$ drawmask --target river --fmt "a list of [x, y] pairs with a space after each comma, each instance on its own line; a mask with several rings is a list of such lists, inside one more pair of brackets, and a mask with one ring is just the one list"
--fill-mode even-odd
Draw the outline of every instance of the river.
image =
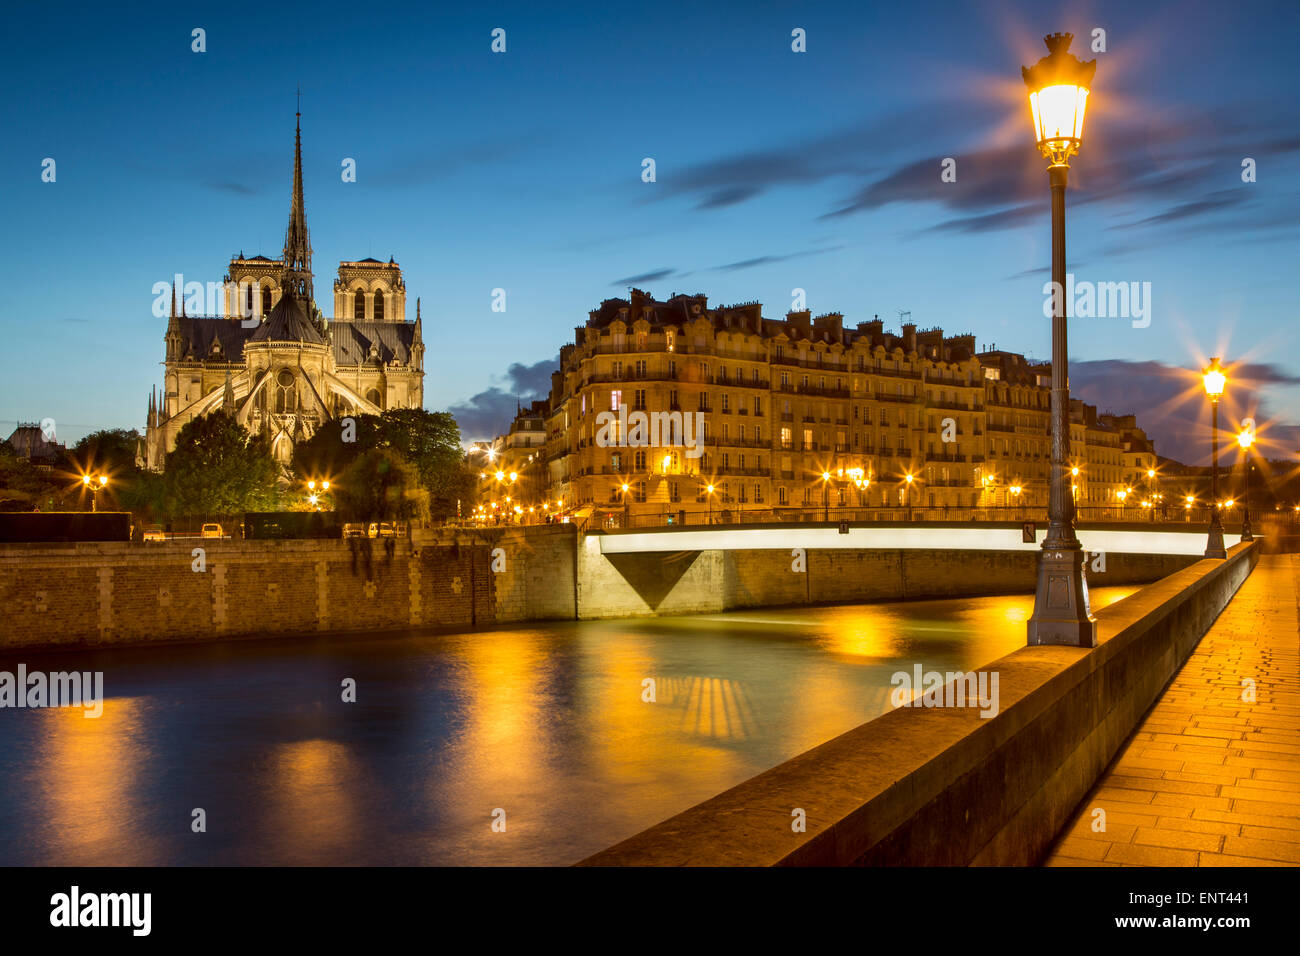
[[[1032, 595], [773, 610], [612, 621], [562, 622], [459, 634], [390, 634], [0, 656], [0, 670], [103, 671], [105, 702], [101, 718], [86, 718], [81, 709], [0, 709], [0, 864], [123, 865], [570, 864], [889, 710], [890, 676], [919, 662], [926, 670], [974, 670], [1023, 645]], [[1131, 587], [1092, 590], [1094, 610], [1133, 593]], [[356, 702], [343, 702], [343, 681], [355, 680]]]

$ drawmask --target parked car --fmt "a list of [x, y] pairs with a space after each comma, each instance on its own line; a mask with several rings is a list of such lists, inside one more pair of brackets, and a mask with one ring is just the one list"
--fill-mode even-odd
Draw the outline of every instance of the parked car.
[[166, 533], [161, 525], [150, 525], [145, 528], [143, 532], [142, 539], [144, 543], [157, 542], [164, 542], [168, 539]]
[[201, 537], [206, 539], [211, 538], [220, 539], [224, 537], [222, 526], [218, 523], [204, 523], [201, 529]]
[[366, 529], [364, 525], [360, 524], [344, 524], [342, 534], [343, 538], [357, 538], [366, 536]]

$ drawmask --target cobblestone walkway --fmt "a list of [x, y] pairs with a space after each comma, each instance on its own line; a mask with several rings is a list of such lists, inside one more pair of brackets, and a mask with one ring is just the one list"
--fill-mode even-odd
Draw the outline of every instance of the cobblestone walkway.
[[[1265, 555], [1102, 777], [1044, 861], [1048, 866], [1277, 866], [1300, 864], [1300, 555]], [[1245, 680], [1254, 681], [1255, 703], [1243, 700]], [[1105, 813], [1105, 832], [1094, 832], [1097, 809]]]

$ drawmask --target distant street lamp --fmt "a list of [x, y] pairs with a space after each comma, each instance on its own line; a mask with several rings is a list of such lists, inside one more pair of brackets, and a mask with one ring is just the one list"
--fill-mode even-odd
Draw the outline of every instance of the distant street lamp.
[[1073, 34], [1057, 33], [1044, 38], [1050, 54], [1021, 71], [1027, 87], [1036, 143], [1048, 163], [1052, 218], [1052, 275], [1053, 283], [1051, 420], [1052, 424], [1052, 454], [1048, 528], [1039, 561], [1035, 606], [1027, 627], [1029, 645], [1060, 644], [1088, 647], [1096, 646], [1095, 619], [1091, 616], [1084, 568], [1085, 556], [1074, 528], [1074, 498], [1067, 490], [1067, 460], [1070, 442], [1067, 332], [1065, 220], [1065, 198], [1070, 158], [1080, 151], [1085, 112], [1097, 61], [1082, 62], [1068, 52]]
[[707, 523], [711, 526], [713, 522], [712, 513], [712, 497], [714, 493], [715, 487], [712, 483], [706, 485], [707, 501]]
[[829, 522], [829, 484], [830, 476], [829, 472], [823, 472], [822, 476], [823, 486], [824, 521]]
[[1214, 357], [1210, 365], [1203, 372], [1203, 386], [1212, 406], [1212, 468], [1211, 519], [1204, 558], [1226, 558], [1221, 520], [1219, 515], [1218, 464], [1218, 405], [1226, 385], [1226, 376], [1220, 364], [1219, 357]]
[[914, 480], [914, 476], [909, 473], [905, 475], [905, 486], [904, 490], [905, 496], [905, 502], [907, 510], [907, 519], [909, 523], [912, 521], [912, 506], [910, 493], [910, 489]]
[[1154, 469], [1148, 468], [1146, 473], [1148, 481], [1148, 499], [1150, 503], [1151, 519], [1153, 523], [1155, 519], [1155, 506], [1157, 498], [1155, 491], [1155, 481], [1156, 473]]
[[1255, 440], [1254, 432], [1244, 427], [1237, 437], [1246, 470], [1246, 481], [1241, 540], [1246, 541], [1253, 540], [1249, 514], [1250, 498], [1250, 472], [1251, 468], [1250, 455], [1250, 450]]
[[92, 512], [97, 512], [97, 494], [101, 490], [108, 484], [108, 477], [102, 474], [95, 476], [87, 474], [82, 477], [83, 485], [90, 490], [92, 501]]
[[1020, 509], [1021, 501], [1020, 496], [1023, 488], [1019, 485], [1012, 485], [1009, 489], [1010, 494], [1012, 495], [1015, 502], [1016, 511], [1018, 516], [1020, 516]]

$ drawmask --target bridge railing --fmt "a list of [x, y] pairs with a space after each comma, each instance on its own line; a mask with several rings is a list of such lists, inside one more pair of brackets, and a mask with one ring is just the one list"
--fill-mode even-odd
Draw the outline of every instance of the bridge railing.
[[[648, 528], [831, 523], [869, 524], [873, 523], [890, 524], [913, 522], [969, 524], [983, 522], [1012, 523], [1035, 522], [1042, 531], [1049, 522], [1045, 508], [979, 507], [975, 508], [907, 507], [866, 508], [858, 507], [813, 508], [715, 509], [711, 512], [679, 509], [653, 514], [608, 514], [591, 521], [587, 529], [624, 530]], [[1163, 513], [1134, 508], [1104, 507], [1081, 507], [1076, 510], [1076, 524], [1147, 524], [1153, 527], [1205, 529], [1210, 519], [1209, 508], [1170, 510]], [[1227, 533], [1240, 533], [1240, 514], [1234, 513], [1221, 518]]]

